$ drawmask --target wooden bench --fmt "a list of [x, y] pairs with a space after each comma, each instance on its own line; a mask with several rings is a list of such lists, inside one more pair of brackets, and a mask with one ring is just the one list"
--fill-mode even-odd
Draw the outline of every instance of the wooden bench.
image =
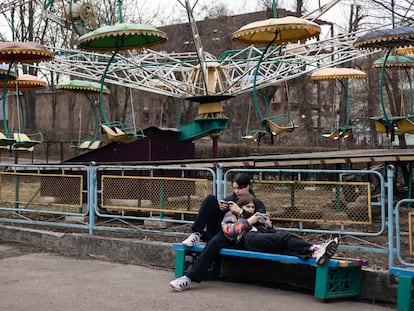
[[397, 310], [402, 311], [407, 311], [414, 310], [413, 301], [414, 297], [413, 292], [413, 283], [414, 271], [406, 268], [402, 268], [392, 267], [390, 270], [390, 274], [398, 276], [398, 283], [397, 306]]
[[[360, 294], [361, 282], [361, 268], [363, 264], [363, 260], [359, 259], [344, 258], [338, 257], [333, 257], [323, 265], [317, 265], [314, 258], [306, 260], [301, 259], [295, 256], [267, 253], [256, 252], [224, 248], [218, 253], [222, 256], [233, 256], [264, 260], [274, 261], [291, 264], [299, 264], [316, 266], [316, 277], [314, 289], [314, 297], [321, 299], [328, 299], [350, 297], [355, 297]], [[186, 247], [179, 243], [173, 243], [172, 246], [176, 252], [175, 269], [175, 276], [178, 277], [182, 276], [197, 258], [199, 254], [203, 251], [204, 245], [193, 246], [192, 248]]]

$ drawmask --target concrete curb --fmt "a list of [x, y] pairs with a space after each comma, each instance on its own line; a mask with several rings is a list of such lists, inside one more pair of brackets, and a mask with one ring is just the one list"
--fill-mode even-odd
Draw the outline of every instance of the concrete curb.
[[[175, 266], [175, 254], [170, 243], [151, 241], [105, 237], [74, 233], [58, 233], [42, 230], [4, 226], [0, 225], [0, 240], [19, 243], [67, 255], [94, 258], [107, 261], [125, 263], [160, 268], [173, 271]], [[306, 290], [311, 290], [313, 282], [307, 281], [313, 279], [314, 268], [302, 265], [287, 265], [262, 262], [259, 269], [266, 272], [259, 273], [253, 269], [241, 269], [238, 273], [237, 269], [230, 274], [224, 275], [226, 278], [257, 282], [268, 284], [285, 284]], [[397, 293], [397, 281], [386, 271], [378, 271], [362, 270], [361, 296], [357, 299], [373, 302], [396, 303]], [[225, 259], [224, 265], [229, 264]]]
[[58, 233], [41, 230], [4, 226], [0, 226], [0, 239], [6, 241], [20, 243], [67, 255], [97, 258], [102, 260], [147, 266], [160, 267], [173, 271], [175, 264], [175, 255], [170, 243], [163, 242], [101, 237], [87, 234], [67, 233]]

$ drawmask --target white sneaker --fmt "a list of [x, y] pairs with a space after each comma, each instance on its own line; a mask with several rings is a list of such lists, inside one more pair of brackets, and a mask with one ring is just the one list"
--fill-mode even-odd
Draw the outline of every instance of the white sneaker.
[[180, 292], [186, 289], [191, 283], [191, 279], [186, 276], [183, 276], [174, 280], [169, 283], [170, 287], [176, 291], [178, 291]]
[[319, 248], [317, 250], [315, 257], [316, 258], [316, 262], [318, 265], [322, 265], [332, 257], [335, 253], [337, 249], [338, 245], [338, 238], [333, 239], [321, 244]]
[[199, 245], [201, 241], [200, 237], [200, 233], [196, 232], [192, 232], [190, 236], [183, 241], [182, 242], [181, 244], [185, 246], [190, 247], [197, 245]]

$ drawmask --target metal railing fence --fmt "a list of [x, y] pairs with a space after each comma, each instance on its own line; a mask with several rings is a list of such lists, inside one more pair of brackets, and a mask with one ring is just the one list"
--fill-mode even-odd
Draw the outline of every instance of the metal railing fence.
[[383, 245], [371, 241], [379, 237], [394, 238], [392, 205], [393, 199], [393, 168], [388, 168], [386, 178], [374, 170], [251, 169], [227, 169], [219, 163], [214, 169], [206, 168], [162, 166], [138, 166], [96, 165], [92, 162], [89, 166], [77, 165], [0, 165], [0, 222], [54, 226], [86, 230], [91, 234], [97, 231], [142, 233], [175, 236], [186, 236], [204, 197], [208, 194], [215, 194], [219, 200], [231, 192], [231, 181], [234, 175], [240, 172], [246, 173], [251, 177], [253, 189], [257, 197], [264, 202], [279, 230], [283, 230], [307, 234], [338, 235], [342, 239], [341, 248], [352, 251], [388, 254], [392, 263], [393, 243]]

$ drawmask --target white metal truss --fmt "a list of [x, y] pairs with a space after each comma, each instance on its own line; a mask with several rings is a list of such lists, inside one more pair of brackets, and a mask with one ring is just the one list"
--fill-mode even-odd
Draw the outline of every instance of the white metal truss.
[[[366, 57], [377, 51], [358, 50], [353, 47], [353, 42], [358, 34], [354, 33], [320, 41], [315, 41], [303, 44], [271, 48], [264, 56], [259, 67], [257, 65], [263, 50], [253, 46], [249, 46], [241, 50], [225, 52], [218, 58], [206, 52], [204, 62], [217, 64], [217, 78], [221, 73], [224, 78], [217, 84], [216, 93], [211, 95], [236, 96], [253, 90], [254, 85], [253, 78], [257, 69], [256, 81], [257, 89], [263, 88], [283, 82], [311, 72], [316, 69], [327, 67], [334, 67], [353, 60]], [[147, 49], [140, 52], [127, 52], [123, 54], [117, 54], [111, 63], [104, 82], [178, 98], [188, 98], [203, 95], [205, 88], [203, 84], [193, 78], [192, 72], [200, 67], [199, 62], [199, 57], [196, 52], [176, 53], [168, 53]], [[100, 82], [111, 55], [55, 48], [51, 47], [56, 56], [54, 60], [35, 66], [40, 69], [62, 73], [72, 78], [77, 77]]]
[[[154, 50], [146, 49], [139, 53], [130, 51], [123, 54], [117, 54], [111, 63], [104, 82], [178, 98], [188, 98], [206, 95], [206, 69], [213, 67], [215, 83], [215, 93], [208, 92], [208, 95], [228, 96], [236, 96], [254, 90], [254, 76], [256, 76], [256, 88], [260, 89], [292, 79], [320, 68], [336, 66], [359, 58], [363, 58], [376, 51], [360, 50], [354, 49], [352, 44], [359, 33], [351, 33], [324, 40], [315, 40], [302, 44], [294, 44], [281, 47], [274, 47], [268, 50], [258, 66], [258, 62], [264, 49], [250, 46], [240, 50], [224, 52], [221, 56], [216, 57], [203, 50], [200, 40], [195, 40], [198, 44], [198, 50], [194, 52], [176, 53], [168, 53]], [[111, 55], [50, 47], [54, 51], [56, 56], [53, 61], [36, 65], [37, 68], [62, 74], [68, 76], [58, 79], [81, 78], [100, 82], [110, 59]], [[14, 6], [26, 4], [27, 0], [5, 0], [0, 6], [0, 13], [10, 9]], [[195, 79], [194, 71], [201, 69], [203, 80]], [[198, 36], [198, 31], [190, 13], [190, 22], [194, 26], [193, 33]], [[188, 0], [186, 0], [187, 11], [192, 12]], [[35, 0], [37, 5], [42, 5], [42, 0]], [[330, 1], [330, 7], [339, 1]]]

